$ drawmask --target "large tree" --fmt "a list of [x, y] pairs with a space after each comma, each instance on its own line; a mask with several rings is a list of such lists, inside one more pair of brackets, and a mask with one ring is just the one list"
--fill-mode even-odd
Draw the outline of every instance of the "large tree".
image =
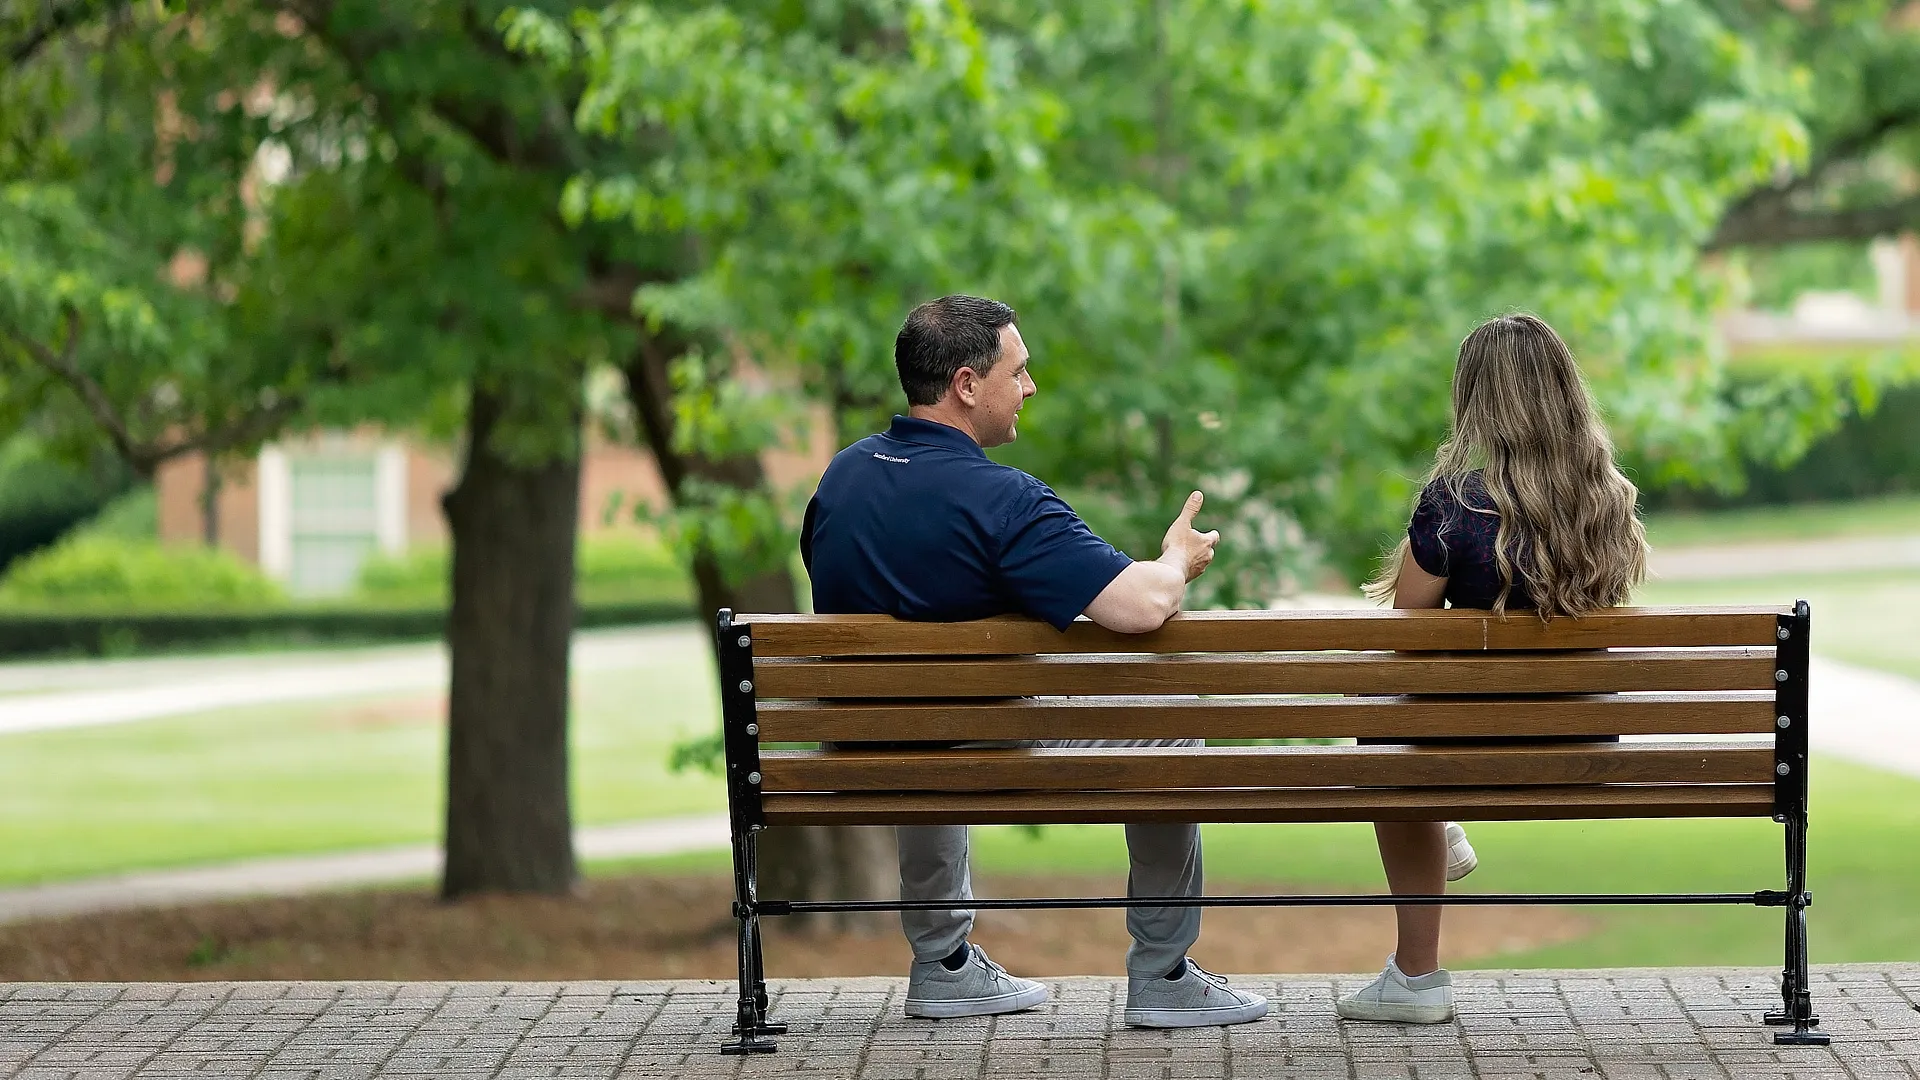
[[465, 462], [444, 504], [454, 546], [445, 893], [498, 889], [566, 891], [575, 878], [565, 754], [582, 374], [632, 335], [582, 301], [590, 239], [560, 223], [551, 209], [560, 177], [512, 161], [520, 140], [536, 144], [553, 102], [466, 5], [305, 5], [228, 2], [165, 8], [123, 4], [52, 8], [59, 32], [9, 45], [23, 61], [6, 72], [7, 134], [32, 149], [12, 156], [3, 227], [10, 237], [4, 329], [12, 346], [9, 401], [52, 400], [98, 425], [140, 470], [183, 451], [243, 449], [287, 424], [422, 423], [463, 436]]
[[[624, 371], [638, 427], [683, 514], [690, 563], [704, 609], [792, 610], [796, 600], [787, 562], [760, 526], [771, 498], [757, 450], [700, 423], [703, 386], [738, 400], [727, 336], [704, 327], [645, 320], [631, 306], [636, 287], [676, 283], [702, 263], [697, 234], [571, 227], [560, 214], [565, 179], [603, 159], [641, 168], [658, 147], [579, 138], [570, 125], [580, 87], [506, 50], [494, 25], [505, 4], [430, 3], [399, 9], [369, 0], [239, 0], [166, 6], [77, 2], [4, 10], [6, 178], [31, 180], [39, 220], [70, 207], [65, 232], [30, 250], [12, 311], [22, 315], [7, 402], [48, 399], [101, 428], [143, 469], [180, 452], [242, 450], [285, 424], [384, 423], [461, 436], [467, 460], [445, 506], [454, 544], [446, 893], [494, 889], [566, 890], [573, 876], [566, 774], [566, 664], [582, 373], [603, 362]], [[101, 236], [124, 257], [94, 294], [139, 298], [141, 315], [109, 341], [62, 271]], [[171, 202], [158, 221], [184, 235], [156, 235], [142, 204]], [[166, 270], [185, 256], [193, 281], [169, 283]]]

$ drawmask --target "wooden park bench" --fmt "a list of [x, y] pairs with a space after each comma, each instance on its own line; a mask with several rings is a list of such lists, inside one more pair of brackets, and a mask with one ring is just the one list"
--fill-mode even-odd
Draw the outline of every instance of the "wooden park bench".
[[[1231, 611], [1182, 613], [1153, 633], [1127, 636], [1081, 620], [1063, 633], [1037, 621], [1007, 617], [960, 623], [901, 622], [884, 616], [717, 615], [740, 954], [738, 1020], [726, 1053], [770, 1052], [786, 1026], [768, 1019], [759, 919], [803, 912], [944, 909], [956, 901], [803, 901], [758, 896], [756, 835], [764, 826], [1091, 823], [1769, 817], [1785, 826], [1785, 888], [1740, 893], [1327, 895], [967, 900], [967, 908], [1397, 904], [1742, 904], [1786, 909], [1783, 1010], [1765, 1016], [1781, 1044], [1825, 1044], [1810, 1002], [1805, 922], [1809, 608], [1620, 608], [1576, 619], [1466, 611]], [[1626, 736], [1626, 741], [1392, 745], [1289, 744], [1117, 749], [953, 748], [954, 742], [1113, 739], [1537, 738]]]

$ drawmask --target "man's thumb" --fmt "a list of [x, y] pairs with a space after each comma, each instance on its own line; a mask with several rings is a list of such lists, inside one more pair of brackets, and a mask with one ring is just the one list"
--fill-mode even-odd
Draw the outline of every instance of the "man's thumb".
[[1184, 505], [1179, 518], [1180, 522], [1189, 526], [1202, 507], [1205, 498], [1201, 491], [1196, 490], [1189, 495]]

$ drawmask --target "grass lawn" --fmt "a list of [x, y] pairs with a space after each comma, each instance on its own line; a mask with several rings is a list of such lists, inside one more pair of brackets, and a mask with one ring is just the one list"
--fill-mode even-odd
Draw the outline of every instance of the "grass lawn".
[[1812, 610], [1812, 649], [1819, 655], [1920, 679], [1920, 570], [1862, 572], [1706, 581], [1656, 582], [1643, 587], [1635, 601], [1644, 604], [1758, 604], [1785, 605], [1806, 598]]
[[[1468, 825], [1482, 864], [1463, 892], [1743, 891], [1784, 887], [1781, 828], [1768, 820], [1685, 820], [1681, 821], [1491, 822]], [[1817, 902], [1809, 914], [1812, 957], [1817, 962], [1920, 961], [1920, 858], [1920, 782], [1820, 757], [1815, 768], [1808, 880]], [[1601, 930], [1590, 937], [1529, 952], [1480, 958], [1477, 965], [1491, 967], [1561, 967], [1713, 965], [1773, 966], [1781, 961], [1782, 912], [1748, 907], [1594, 907]], [[1370, 826], [1362, 825], [1206, 826], [1207, 877], [1216, 893], [1278, 883], [1331, 890], [1384, 890]], [[1107, 875], [1106, 889], [1124, 890], [1126, 860], [1118, 827], [1053, 826], [1034, 834], [1017, 828], [979, 828], [973, 833], [977, 873], [1083, 873]], [[663, 859], [596, 864], [593, 873], [726, 871], [726, 856], [717, 852]]]
[[1905, 495], [1838, 503], [1746, 508], [1703, 512], [1671, 512], [1649, 515], [1646, 524], [1650, 543], [1665, 547], [1897, 535], [1920, 535], [1920, 496]]
[[[122, 725], [6, 736], [0, 740], [0, 884], [14, 884], [182, 864], [438, 840], [441, 826], [444, 749], [443, 698], [436, 695], [239, 709]], [[592, 673], [576, 681], [572, 756], [575, 820], [586, 824], [714, 810], [725, 806], [720, 783], [706, 774], [669, 774], [664, 764], [674, 740], [709, 729], [717, 712], [709, 648], [697, 632], [668, 637], [635, 668]]]

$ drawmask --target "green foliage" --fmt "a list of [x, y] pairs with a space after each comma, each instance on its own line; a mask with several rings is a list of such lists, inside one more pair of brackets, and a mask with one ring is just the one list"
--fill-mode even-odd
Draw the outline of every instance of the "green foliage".
[[[1905, 492], [1920, 492], [1920, 442], [1913, 434], [1920, 429], [1920, 381], [1908, 380], [1893, 386], [1875, 385], [1869, 395], [1857, 395], [1843, 388], [1829, 396], [1831, 424], [1824, 424], [1807, 443], [1786, 448], [1796, 453], [1756, 453], [1738, 489], [1726, 490], [1675, 487], [1649, 492], [1648, 505], [1659, 508], [1757, 506], [1810, 502], [1832, 503]], [[1788, 382], [1804, 393], [1806, 382]], [[1806, 433], [1792, 432], [1797, 439]]]
[[1715, 506], [1857, 497], [1912, 489], [1920, 480], [1920, 461], [1911, 436], [1915, 394], [1920, 392], [1920, 349], [1900, 347], [1811, 348], [1790, 346], [1743, 356], [1729, 368], [1720, 388], [1723, 439], [1737, 459], [1731, 469], [1707, 476], [1628, 458], [1640, 471], [1650, 507]]
[[362, 562], [356, 588], [357, 594], [370, 599], [393, 599], [437, 603], [446, 603], [450, 581], [449, 555], [444, 547], [420, 546], [400, 554], [374, 553]]
[[588, 240], [566, 228], [553, 208], [561, 176], [524, 163], [499, 141], [522, 137], [500, 127], [521, 119], [535, 132], [558, 103], [553, 90], [475, 27], [498, 9], [452, 2], [408, 5], [404, 12], [367, 0], [328, 4], [312, 28], [279, 5], [230, 2], [188, 12], [175, 5], [121, 5], [0, 78], [0, 254], [0, 411], [50, 413], [71, 433], [103, 427], [140, 471], [199, 442], [244, 451], [285, 424], [428, 426], [444, 436], [458, 427], [466, 389], [480, 386], [508, 403], [493, 448], [526, 464], [576, 453], [580, 375], [619, 342], [595, 312], [575, 302]]
[[605, 533], [582, 537], [576, 556], [576, 579], [582, 592], [605, 593], [625, 591], [640, 595], [685, 596], [687, 589], [686, 575], [671, 551], [663, 544], [650, 539], [619, 533]]
[[69, 530], [102, 509], [126, 483], [125, 470], [108, 461], [93, 468], [82, 468], [50, 453], [43, 441], [26, 432], [0, 442], [0, 573], [14, 560], [54, 542]]
[[[265, 88], [288, 69], [262, 70], [262, 44], [277, 40], [283, 57], [291, 48], [265, 13], [185, 33], [182, 18], [162, 5], [100, 5], [73, 32], [0, 76], [0, 317], [0, 425], [30, 415], [69, 448], [108, 440], [139, 474], [199, 444], [244, 450], [272, 431], [307, 385], [332, 376], [304, 365], [304, 355], [245, 331], [243, 314], [252, 308], [252, 268], [269, 207], [264, 199], [286, 118]], [[250, 72], [262, 79], [243, 93]]]
[[116, 497], [76, 531], [77, 535], [106, 537], [125, 541], [154, 540], [158, 537], [157, 514], [157, 493], [151, 485], [135, 488]]
[[[1010, 459], [1065, 489], [1101, 530], [1132, 550], [1149, 552], [1188, 488], [1201, 487], [1227, 540], [1206, 584], [1215, 603], [1261, 603], [1310, 545], [1357, 573], [1391, 530], [1445, 425], [1453, 346], [1480, 318], [1519, 307], [1545, 314], [1588, 361], [1622, 441], [1665, 474], [1720, 480], [1737, 469], [1705, 323], [1717, 286], [1696, 273], [1695, 250], [1731, 199], [1804, 153], [1804, 133], [1789, 108], [1800, 88], [1701, 4], [1321, 3], [1268, 6], [1186, 2], [850, 4], [803, 8], [769, 3], [624, 3], [562, 23], [521, 13], [508, 38], [586, 85], [576, 117], [582, 135], [648, 147], [644, 161], [599, 161], [573, 178], [562, 206], [574, 221], [627, 225], [638, 238], [697, 234], [706, 259], [681, 280], [641, 288], [635, 303], [650, 319], [717, 336], [828, 407], [842, 444], [870, 430], [898, 405], [888, 347], [903, 312], [917, 300], [956, 290], [998, 295], [1019, 307], [1041, 390]], [[791, 522], [781, 499], [730, 495], [697, 508], [739, 537], [735, 557], [757, 559]], [[715, 395], [713, 414], [746, 431], [765, 421]]]
[[267, 605], [283, 599], [282, 589], [252, 566], [219, 549], [167, 546], [150, 541], [125, 541], [106, 536], [75, 537], [16, 562], [0, 582], [0, 602], [13, 606], [236, 607]]

